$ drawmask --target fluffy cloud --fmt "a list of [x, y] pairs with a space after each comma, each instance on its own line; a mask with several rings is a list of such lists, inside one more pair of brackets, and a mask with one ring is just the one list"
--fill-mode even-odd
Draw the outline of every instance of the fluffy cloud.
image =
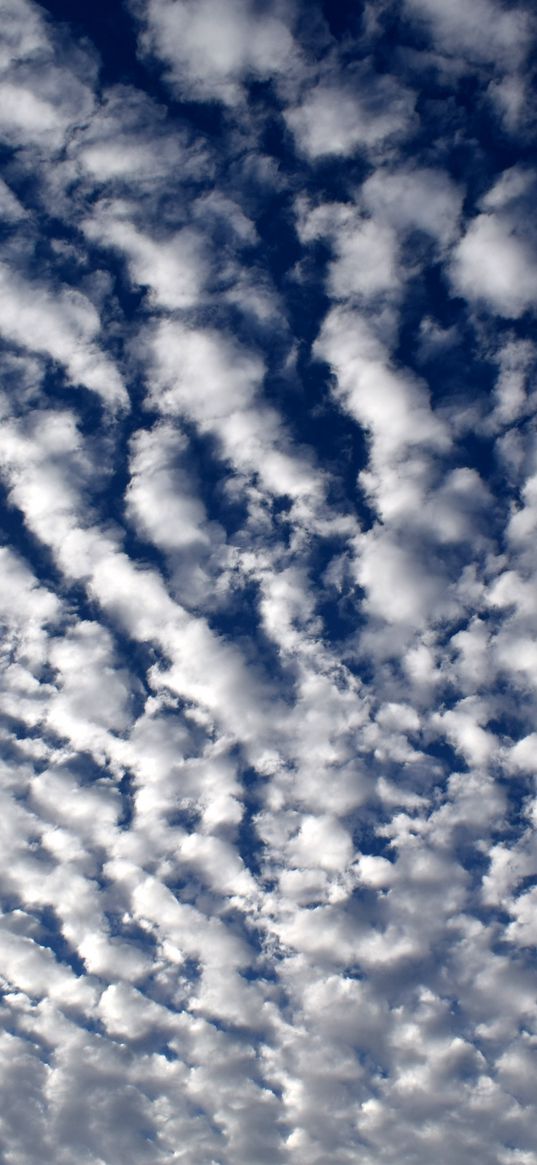
[[4, 265], [0, 270], [0, 328], [5, 338], [24, 349], [43, 354], [64, 366], [70, 383], [75, 386], [80, 384], [98, 393], [111, 408], [126, 407], [128, 397], [120, 374], [113, 361], [101, 350], [96, 342], [100, 329], [99, 316], [93, 304], [77, 289], [61, 288], [56, 292], [27, 280], [14, 277]]
[[430, 168], [404, 168], [389, 170], [378, 168], [363, 184], [362, 197], [370, 213], [394, 227], [398, 233], [412, 230], [426, 232], [443, 244], [449, 243], [456, 234], [464, 193], [443, 170]]
[[172, 3], [168, 0], [152, 0], [148, 6], [134, 8], [143, 21], [142, 44], [144, 51], [155, 54], [165, 65], [167, 76], [179, 93], [190, 93], [199, 100], [219, 99], [232, 104], [240, 98], [242, 83], [250, 79], [268, 79], [289, 67], [292, 62], [294, 45], [288, 22], [290, 10], [281, 4], [270, 4], [260, 11], [248, 0], [226, 0], [224, 5], [208, 0], [195, 4], [188, 0]]
[[434, 0], [405, 0], [405, 7], [409, 15], [428, 29], [436, 47], [449, 54], [461, 55], [472, 62], [494, 63], [501, 67], [512, 67], [525, 57], [528, 47], [528, 37], [531, 28], [530, 15], [527, 9], [517, 5], [512, 7], [489, 0], [477, 0], [470, 9], [460, 0], [450, 0], [441, 6]]
[[535, 945], [537, 605], [535, 590], [537, 508], [533, 316], [535, 289], [534, 172], [524, 158], [532, 124], [521, 114], [532, 20], [526, 9], [480, 0], [473, 7], [408, 0], [399, 8], [374, 0], [359, 11], [254, 0], [151, 0], [118, 14], [123, 59], [107, 39], [100, 75], [97, 48], [26, 0], [4, 0], [0, 49], [4, 181], [0, 186], [1, 476], [0, 919], [0, 1141], [9, 1165], [79, 1165], [88, 1162], [334, 1165], [416, 1163], [531, 1165], [537, 1149], [532, 1088], [537, 1027], [533, 959]]
[[533, 308], [537, 292], [537, 261], [514, 223], [497, 214], [479, 214], [470, 224], [456, 251], [453, 268], [453, 280], [456, 288], [471, 301], [481, 302], [499, 314], [511, 318], [518, 318], [524, 311]]
[[36, 149], [50, 149], [54, 152], [63, 146], [67, 135], [76, 126], [83, 123], [90, 114], [94, 105], [95, 68], [90, 56], [76, 53], [76, 48], [72, 45], [72, 62], [62, 60], [62, 53], [56, 53], [43, 14], [37, 6], [18, 0], [5, 0], [2, 6], [2, 30], [0, 44], [0, 90], [1, 94], [0, 135], [14, 148], [29, 145]]
[[312, 160], [370, 150], [380, 146], [388, 140], [406, 133], [412, 120], [414, 101], [412, 93], [400, 86], [392, 77], [380, 76], [362, 70], [357, 73], [353, 84], [342, 86], [341, 81], [322, 80], [305, 92], [302, 102], [286, 111], [285, 117], [300, 150]]
[[86, 224], [86, 231], [91, 238], [107, 243], [126, 255], [133, 282], [150, 287], [153, 300], [156, 304], [172, 310], [190, 307], [197, 302], [204, 279], [205, 269], [201, 240], [195, 233], [186, 230], [169, 239], [155, 239], [136, 229], [132, 222], [132, 208], [113, 205], [97, 215]]

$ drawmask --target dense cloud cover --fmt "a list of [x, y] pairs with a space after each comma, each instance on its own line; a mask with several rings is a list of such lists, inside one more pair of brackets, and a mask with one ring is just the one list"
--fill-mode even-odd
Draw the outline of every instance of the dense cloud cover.
[[125, 0], [100, 7], [87, 0], [0, 0], [0, 319], [1, 619], [1, 1156], [6, 1165], [531, 1165], [537, 1160], [537, 790], [537, 392], [535, 388], [537, 263], [534, 75], [535, 12], [528, 0]]

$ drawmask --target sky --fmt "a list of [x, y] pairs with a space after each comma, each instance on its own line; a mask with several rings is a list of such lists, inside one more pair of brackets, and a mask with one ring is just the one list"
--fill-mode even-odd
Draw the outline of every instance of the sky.
[[0, 835], [0, 1156], [5, 1165], [428, 1165], [535, 1165], [537, 1050], [537, 493], [536, 12], [527, 0], [183, 0], [0, 0], [0, 599], [2, 630]]

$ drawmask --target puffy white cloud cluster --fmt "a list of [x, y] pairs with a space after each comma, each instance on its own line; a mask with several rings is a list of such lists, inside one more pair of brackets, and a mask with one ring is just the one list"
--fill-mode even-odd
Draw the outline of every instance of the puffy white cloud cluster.
[[516, 4], [511, 6], [495, 0], [476, 0], [470, 8], [460, 0], [452, 0], [440, 5], [434, 0], [405, 0], [405, 7], [410, 17], [427, 28], [431, 35], [436, 49], [446, 54], [463, 57], [470, 63], [493, 63], [498, 66], [511, 69], [527, 56], [532, 23], [530, 10]]
[[[451, 148], [475, 143], [454, 114], [461, 76], [473, 76], [483, 118], [503, 108], [502, 133], [530, 134], [529, 118], [506, 114], [510, 87], [527, 85], [531, 12], [487, 0], [475, 4], [372, 1], [337, 42], [320, 7], [249, 0], [155, 0], [130, 7], [148, 87], [98, 84], [97, 54], [25, 0], [0, 2], [0, 123], [7, 160], [0, 192], [1, 478], [2, 483], [0, 763], [1, 1154], [10, 1165], [158, 1164], [426, 1165], [527, 1165], [535, 1160], [537, 777], [535, 717], [537, 679], [535, 362], [535, 234], [531, 216], [535, 176], [529, 164], [511, 164], [485, 181], [449, 162]], [[420, 88], [421, 69], [451, 81], [451, 105], [440, 132]], [[196, 104], [219, 123], [213, 138], [188, 112]], [[352, 441], [362, 449], [361, 461], [346, 477]], [[378, 65], [394, 27], [402, 42]], [[267, 143], [278, 125], [279, 153]]]
[[488, 309], [502, 316], [513, 319], [534, 308], [537, 295], [537, 241], [531, 221], [531, 208], [535, 195], [536, 176], [534, 171], [516, 166], [506, 170], [482, 200], [481, 212], [472, 219], [465, 234], [455, 249], [452, 276], [455, 287], [471, 302], [484, 303]]
[[301, 100], [286, 111], [286, 121], [294, 136], [301, 152], [311, 159], [351, 155], [356, 151], [373, 151], [390, 140], [404, 135], [412, 119], [415, 95], [390, 76], [379, 76], [365, 68], [346, 79], [340, 76], [336, 78], [329, 72], [326, 78], [321, 76], [313, 87], [309, 81]]
[[142, 46], [145, 52], [153, 55], [162, 63], [173, 86], [181, 94], [204, 100], [218, 99], [230, 104], [240, 100], [243, 94], [242, 85], [247, 79], [266, 80], [293, 66], [296, 50], [291, 31], [294, 4], [286, 4], [279, 0], [268, 5], [259, 5], [251, 0], [201, 0], [200, 4], [189, 0], [151, 0], [147, 6], [134, 1], [133, 10], [141, 19], [143, 25]]

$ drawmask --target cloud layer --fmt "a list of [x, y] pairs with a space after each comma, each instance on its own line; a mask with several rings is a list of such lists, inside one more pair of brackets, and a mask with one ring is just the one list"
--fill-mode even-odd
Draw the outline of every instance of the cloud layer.
[[537, 475], [535, 416], [537, 253], [531, 93], [534, 14], [526, 4], [372, 0], [362, 6], [221, 0], [153, 0], [116, 6], [125, 45], [112, 52], [106, 24], [86, 11], [66, 24], [62, 5], [3, 0], [0, 4], [0, 321], [1, 621], [1, 1154], [9, 1165], [284, 1165], [474, 1165], [531, 1165], [537, 1153], [534, 1082], [537, 1063], [536, 909]]

